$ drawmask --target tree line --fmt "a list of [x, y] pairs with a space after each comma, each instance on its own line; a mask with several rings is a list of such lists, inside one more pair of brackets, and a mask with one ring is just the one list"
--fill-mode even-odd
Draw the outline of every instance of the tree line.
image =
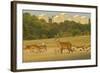
[[47, 23], [45, 20], [41, 19], [40, 21], [36, 15], [32, 15], [29, 13], [23, 13], [23, 39], [26, 40], [42, 39], [47, 38], [54, 38], [59, 37], [57, 38], [62, 37], [75, 36], [86, 35], [90, 35], [91, 25], [90, 23], [86, 24], [82, 25], [84, 24], [73, 22], [75, 21], [67, 21], [67, 20], [63, 22], [59, 23], [55, 23], [49, 22]]

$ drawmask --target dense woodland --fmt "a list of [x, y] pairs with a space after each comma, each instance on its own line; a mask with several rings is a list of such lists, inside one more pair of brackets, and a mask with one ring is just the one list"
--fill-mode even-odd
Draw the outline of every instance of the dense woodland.
[[90, 35], [91, 27], [90, 29], [91, 25], [90, 23], [86, 24], [82, 25], [84, 24], [77, 23], [73, 21], [66, 21], [59, 23], [52, 23], [51, 21], [48, 23], [44, 20], [43, 19], [39, 20], [36, 15], [31, 15], [28, 13], [23, 13], [23, 39], [25, 40], [29, 40], [42, 39], [47, 38], [45, 39], [50, 38], [54, 38], [59, 37], [57, 38], [62, 37], [77, 36]]

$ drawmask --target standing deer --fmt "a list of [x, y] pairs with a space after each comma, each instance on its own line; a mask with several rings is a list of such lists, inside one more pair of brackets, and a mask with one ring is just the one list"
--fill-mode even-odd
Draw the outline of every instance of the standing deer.
[[56, 41], [59, 43], [60, 48], [60, 52], [63, 53], [63, 49], [64, 51], [65, 49], [69, 51], [69, 53], [74, 51], [72, 49], [72, 44], [69, 42], [63, 42], [59, 40]]

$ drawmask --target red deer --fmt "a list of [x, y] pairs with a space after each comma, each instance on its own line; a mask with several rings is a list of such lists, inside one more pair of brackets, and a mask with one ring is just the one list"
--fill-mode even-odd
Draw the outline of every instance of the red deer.
[[81, 51], [86, 51], [90, 46], [91, 45], [84, 46], [86, 45], [81, 45], [83, 46], [77, 46], [77, 48]]
[[85, 47], [83, 46], [77, 46], [76, 48], [80, 50], [78, 51], [84, 51], [85, 49]]
[[69, 51], [70, 52], [68, 53], [73, 52], [72, 47], [72, 46], [71, 42], [64, 42], [57, 40], [57, 41], [59, 44], [60, 48], [60, 52], [63, 53], [63, 49], [64, 51], [65, 49]]
[[40, 45], [34, 44], [30, 44], [32, 45], [27, 45], [25, 48], [25, 49], [32, 50], [32, 51], [37, 50], [38, 52], [42, 52], [42, 50], [48, 51], [47, 50], [47, 46], [44, 44]]

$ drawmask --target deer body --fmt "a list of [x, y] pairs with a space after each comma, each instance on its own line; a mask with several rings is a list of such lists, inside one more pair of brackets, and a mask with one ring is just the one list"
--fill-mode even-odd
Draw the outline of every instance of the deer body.
[[46, 45], [41, 45], [31, 44], [33, 45], [28, 45], [24, 48], [27, 50], [34, 50], [32, 51], [37, 50], [39, 52], [41, 52], [41, 50], [45, 50], [46, 52], [47, 48]]
[[69, 51], [69, 52], [73, 52], [72, 48], [72, 44], [69, 42], [64, 42], [58, 41], [58, 42], [60, 46], [60, 50], [62, 54], [64, 49], [65, 51], [65, 49]]

